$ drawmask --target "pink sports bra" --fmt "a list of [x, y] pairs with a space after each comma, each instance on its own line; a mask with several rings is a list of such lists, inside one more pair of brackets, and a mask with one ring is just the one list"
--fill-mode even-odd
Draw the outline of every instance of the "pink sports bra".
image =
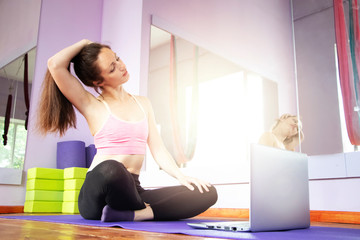
[[94, 144], [97, 149], [97, 153], [103, 155], [121, 155], [142, 154], [146, 154], [146, 146], [148, 135], [148, 123], [145, 111], [141, 105], [136, 98], [132, 96], [143, 112], [145, 116], [144, 119], [136, 122], [133, 122], [122, 120], [112, 114], [108, 104], [103, 100], [101, 100], [104, 104], [109, 113], [109, 117], [105, 122], [103, 126], [94, 136]]

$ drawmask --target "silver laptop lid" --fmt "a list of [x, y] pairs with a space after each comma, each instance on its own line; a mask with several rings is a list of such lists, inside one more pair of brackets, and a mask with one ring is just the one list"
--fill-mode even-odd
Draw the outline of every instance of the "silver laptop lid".
[[262, 231], [281, 230], [301, 228], [306, 228], [310, 226], [309, 199], [308, 176], [308, 166], [306, 154], [284, 150], [252, 143], [250, 151], [250, 194], [250, 225], [251, 231]]

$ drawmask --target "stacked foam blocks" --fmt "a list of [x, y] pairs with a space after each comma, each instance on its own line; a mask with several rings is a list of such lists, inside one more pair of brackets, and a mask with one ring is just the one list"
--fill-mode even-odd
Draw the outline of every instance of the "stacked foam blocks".
[[65, 213], [79, 213], [78, 204], [78, 198], [80, 190], [84, 182], [87, 170], [87, 168], [71, 167], [73, 168], [65, 168], [64, 171], [64, 190], [62, 208], [62, 212]]
[[87, 168], [72, 167], [72, 168], [59, 169], [45, 168], [32, 168], [28, 170], [26, 196], [24, 207], [24, 212], [33, 212], [70, 213], [79, 213], [78, 206], [78, 198], [79, 192], [86, 176]]
[[34, 168], [28, 170], [26, 189], [26, 197], [24, 207], [24, 212], [62, 212], [62, 206], [64, 183], [63, 177], [64, 175], [64, 169]]

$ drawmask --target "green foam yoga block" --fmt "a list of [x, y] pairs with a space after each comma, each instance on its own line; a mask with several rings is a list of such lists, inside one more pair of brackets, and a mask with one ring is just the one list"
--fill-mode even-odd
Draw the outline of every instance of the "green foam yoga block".
[[80, 192], [79, 190], [65, 190], [63, 193], [63, 201], [66, 202], [74, 201], [78, 201], [78, 197]]
[[28, 179], [63, 179], [64, 174], [64, 170], [62, 169], [44, 168], [30, 168], [32, 169], [28, 169], [27, 178]]
[[27, 191], [32, 190], [44, 190], [63, 191], [64, 189], [64, 180], [57, 180], [39, 179], [31, 179], [27, 181], [27, 186], [26, 184]]
[[88, 168], [73, 167], [71, 168], [65, 168], [64, 171], [64, 179], [83, 179], [87, 176], [86, 175]]
[[62, 202], [60, 201], [25, 201], [24, 208], [24, 212], [48, 212], [61, 213], [62, 211]]
[[62, 205], [62, 213], [79, 213], [78, 204], [77, 200], [72, 202], [63, 202]]
[[29, 190], [31, 191], [26, 191], [26, 201], [62, 201], [63, 199], [63, 191], [58, 191], [40, 190]]
[[64, 180], [64, 190], [80, 190], [84, 182], [84, 179], [68, 179]]

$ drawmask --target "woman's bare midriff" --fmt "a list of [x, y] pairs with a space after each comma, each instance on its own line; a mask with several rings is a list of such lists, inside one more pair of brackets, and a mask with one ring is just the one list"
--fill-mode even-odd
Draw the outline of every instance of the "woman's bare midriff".
[[130, 173], [137, 174], [139, 174], [144, 160], [144, 155], [103, 155], [95, 154], [94, 158], [90, 167], [89, 167], [88, 171], [90, 171], [103, 161], [110, 160], [115, 160], [122, 163], [127, 169]]

